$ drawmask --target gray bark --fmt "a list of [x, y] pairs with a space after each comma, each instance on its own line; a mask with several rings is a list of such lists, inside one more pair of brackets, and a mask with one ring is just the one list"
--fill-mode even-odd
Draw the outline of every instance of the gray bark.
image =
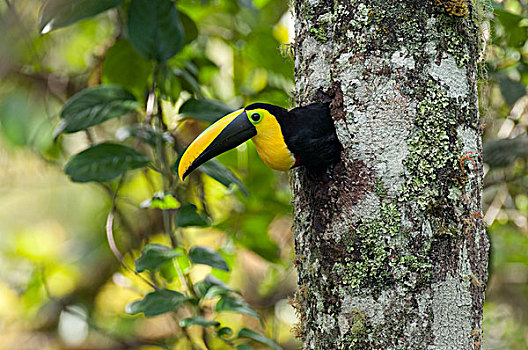
[[482, 222], [481, 207], [482, 174], [481, 125], [479, 121], [476, 66], [479, 53], [479, 33], [472, 5], [468, 1], [375, 0], [365, 1], [295, 0], [296, 32], [296, 84], [298, 105], [329, 100], [338, 136], [344, 148], [342, 160], [321, 177], [313, 177], [302, 168], [292, 171], [292, 180], [298, 276], [298, 289], [294, 301], [300, 320], [296, 331], [305, 349], [479, 349], [489, 242]]

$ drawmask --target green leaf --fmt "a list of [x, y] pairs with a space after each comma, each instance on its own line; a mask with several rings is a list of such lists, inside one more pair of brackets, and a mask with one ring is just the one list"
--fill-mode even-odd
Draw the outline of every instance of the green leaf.
[[242, 328], [238, 333], [238, 337], [241, 338], [248, 338], [256, 341], [266, 345], [275, 350], [281, 350], [282, 348], [277, 344], [263, 335], [252, 330], [246, 328]]
[[217, 252], [207, 247], [194, 246], [190, 250], [188, 254], [191, 261], [195, 264], [201, 264], [211, 266], [211, 267], [226, 271], [229, 271], [227, 264], [221, 255]]
[[221, 102], [213, 100], [204, 100], [206, 99], [199, 100], [192, 98], [190, 98], [181, 106], [179, 112], [183, 117], [190, 118], [211, 123], [215, 122], [222, 117], [234, 111], [235, 110], [226, 105]]
[[187, 61], [189, 60], [185, 61], [184, 60], [183, 64], [186, 70], [188, 70], [193, 76], [197, 77], [199, 73], [199, 68], [191, 61]]
[[181, 85], [182, 88], [190, 92], [195, 93], [200, 96], [201, 96], [201, 89], [200, 85], [195, 77], [189, 72], [185, 69], [173, 68], [172, 70], [172, 74], [176, 77], [180, 79]]
[[74, 23], [80, 20], [94, 16], [102, 12], [115, 7], [124, 1], [122, 0], [47, 0], [41, 9], [39, 26], [42, 35], [58, 28], [64, 27]]
[[201, 165], [198, 169], [223, 185], [229, 188], [233, 185], [237, 188], [247, 197], [249, 197], [249, 193], [246, 187], [242, 181], [230, 170], [216, 159], [212, 159]]
[[205, 299], [210, 299], [220, 296], [226, 295], [233, 291], [229, 290], [228, 290], [223, 287], [213, 285], [215, 286], [212, 286], [208, 289], [206, 294], [202, 297]]
[[151, 199], [146, 200], [140, 204], [141, 209], [142, 208], [159, 209], [164, 210], [172, 210], [180, 208], [181, 204], [173, 195], [169, 194], [165, 194], [161, 193], [162, 194], [157, 194]]
[[143, 248], [141, 256], [135, 261], [135, 268], [138, 273], [142, 272], [146, 270], [151, 271], [155, 271], [159, 269], [165, 262], [169, 261], [178, 256], [182, 255], [169, 247], [159, 244], [148, 244]]
[[256, 318], [260, 318], [260, 315], [248, 304], [243, 300], [226, 295], [223, 295], [217, 303], [215, 309], [217, 312], [226, 311], [235, 312], [245, 314]]
[[173, 69], [167, 64], [163, 64], [165, 65], [161, 65], [158, 75], [158, 80], [157, 84], [161, 93], [162, 97], [167, 100], [176, 103], [180, 96], [182, 89], [182, 85], [180, 77], [173, 73]]
[[125, 309], [127, 313], [132, 314], [144, 313], [147, 316], [155, 316], [175, 310], [184, 302], [188, 300], [184, 295], [176, 291], [164, 289], [162, 290], [152, 292], [146, 295], [144, 299], [128, 304]]
[[183, 12], [180, 11], [180, 16], [181, 22], [183, 26], [185, 35], [184, 44], [188, 44], [196, 39], [198, 35], [198, 29], [195, 23], [188, 15]]
[[165, 132], [161, 133], [160, 131], [156, 130], [150, 125], [136, 124], [133, 125], [125, 126], [118, 129], [115, 136], [119, 141], [123, 141], [130, 137], [134, 137], [139, 139], [144, 142], [152, 146], [156, 146], [163, 143], [174, 143], [174, 139], [170, 133], [171, 132]]
[[[184, 254], [176, 259], [176, 260], [181, 271], [186, 271], [191, 267], [191, 263], [187, 255]], [[183, 250], [182, 248], [182, 252], [184, 252]]]
[[114, 85], [118, 85], [125, 88], [132, 93], [139, 99], [143, 99], [149, 83], [149, 79], [152, 69], [152, 64], [137, 53], [131, 44], [129, 40], [121, 39], [116, 41], [112, 47], [107, 52], [104, 59], [101, 78], [103, 84]]
[[232, 289], [220, 280], [215, 277], [209, 274], [203, 281], [198, 282], [194, 284], [194, 289], [197, 295], [202, 298], [206, 299], [211, 298], [215, 296], [229, 294], [227, 293], [232, 292]]
[[[527, 32], [525, 27], [519, 26], [524, 17], [510, 12], [504, 9], [502, 5], [494, 3], [494, 19], [498, 21], [504, 28], [504, 35], [508, 46], [515, 48], [521, 48], [526, 40], [526, 34]], [[497, 35], [494, 35], [494, 40], [498, 40]]]
[[180, 51], [184, 43], [184, 30], [176, 7], [172, 1], [168, 0], [132, 0], [129, 9], [129, 16], [128, 27], [130, 40], [135, 49], [145, 58], [160, 61], [158, 62], [166, 61]]
[[87, 149], [71, 157], [66, 165], [64, 170], [66, 174], [70, 176], [71, 180], [75, 182], [86, 182], [93, 181], [102, 182], [111, 180], [123, 174], [129, 170], [142, 167], [149, 163], [150, 159], [132, 148], [117, 144], [107, 143], [103, 143]]
[[208, 218], [202, 214], [198, 213], [195, 205], [188, 203], [184, 203], [179, 210], [177, 216], [177, 221], [178, 227], [188, 227], [193, 226], [202, 227], [209, 226], [210, 222]]
[[140, 105], [132, 94], [120, 87], [116, 86], [108, 86], [103, 85], [85, 89], [76, 94], [67, 101], [63, 107], [60, 115], [62, 119], [54, 134], [57, 135], [63, 132], [71, 133], [86, 129], [90, 127], [101, 123], [109, 119], [119, 117], [136, 109]]
[[170, 261], [166, 261], [165, 263], [161, 264], [158, 270], [161, 277], [170, 283], [180, 277], [178, 270], [182, 271], [186, 271], [184, 267], [183, 269], [181, 261], [186, 261], [189, 266], [188, 259], [184, 254], [186, 254], [182, 248], [177, 248], [173, 250], [175, 250], [178, 255], [174, 260]]
[[181, 319], [179, 323], [180, 327], [188, 327], [196, 325], [201, 325], [199, 326], [205, 327], [212, 326], [217, 327], [221, 324], [217, 321], [210, 321], [200, 316], [195, 316], [197, 317]]
[[236, 346], [236, 350], [250, 350], [253, 348], [250, 345], [246, 344], [240, 344]]
[[[211, 272], [212, 275], [222, 281], [226, 283], [230, 280], [231, 275], [229, 271], [225, 271], [217, 269], [213, 269]], [[229, 252], [231, 253], [227, 253], [223, 250], [222, 255], [228, 266], [233, 266], [235, 263], [235, 259], [236, 255], [234, 251]]]

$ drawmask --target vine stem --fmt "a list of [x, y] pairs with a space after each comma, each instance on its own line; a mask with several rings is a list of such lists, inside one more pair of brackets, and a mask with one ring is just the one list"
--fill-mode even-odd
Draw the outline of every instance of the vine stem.
[[149, 91], [146, 104], [145, 113], [145, 118], [143, 122], [140, 130], [137, 135], [137, 138], [135, 144], [136, 149], [141, 141], [141, 138], [145, 132], [147, 125], [150, 125], [154, 112], [155, 102], [157, 102], [156, 93], [155, 95], [157, 77], [158, 73], [158, 65], [156, 64], [153, 70], [153, 78], [152, 85]]
[[[168, 127], [164, 124], [163, 115], [160, 98], [156, 93], [156, 83], [159, 66], [155, 65], [153, 75], [153, 83], [147, 101], [145, 122], [151, 123], [153, 115], [157, 117], [158, 124], [153, 124], [163, 132]], [[156, 155], [160, 163], [159, 166], [163, 184], [163, 190], [164, 194], [170, 191], [173, 185], [173, 178], [171, 172], [171, 168], [166, 150], [160, 139], [156, 144]], [[174, 249], [178, 248], [179, 243], [184, 242], [181, 236], [179, 241], [175, 231], [175, 213], [168, 210], [163, 210], [162, 214], [164, 229], [171, 242], [171, 247]], [[191, 295], [195, 295], [191, 283], [176, 262], [175, 267], [182, 285]]]
[[[138, 143], [141, 138], [141, 133], [145, 131], [147, 125], [151, 125], [161, 132], [167, 131], [167, 126], [163, 118], [163, 112], [159, 95], [156, 91], [157, 78], [160, 66], [156, 64], [153, 71], [153, 82], [147, 99], [145, 111], [146, 115], [140, 132], [138, 135]], [[156, 137], [155, 148], [155, 158], [160, 163], [155, 165], [161, 174], [163, 190], [164, 195], [174, 189], [175, 183], [169, 158], [165, 146], [161, 140]], [[167, 235], [170, 239], [172, 248], [175, 249], [184, 244], [182, 232], [178, 228], [176, 211], [168, 210], [163, 210], [162, 214], [164, 230]], [[173, 262], [176, 271], [181, 282], [181, 287], [187, 291], [192, 297], [197, 298], [196, 293], [193, 288], [193, 284], [188, 273], [184, 273], [177, 262]], [[202, 349], [202, 346], [196, 346], [186, 328], [183, 328], [184, 335], [190, 343], [192, 348]], [[207, 341], [207, 336], [204, 329], [202, 337], [205, 349], [209, 350], [210, 347]], [[198, 314], [203, 316], [203, 312], [198, 305], [195, 310]], [[177, 318], [174, 313], [173, 318]]]
[[147, 284], [155, 290], [160, 290], [160, 288], [156, 285], [138, 273], [127, 265], [124, 261], [123, 256], [118, 249], [114, 238], [113, 229], [113, 225], [115, 208], [113, 207], [109, 213], [107, 217], [106, 230], [107, 236], [107, 240], [110, 248], [115, 257], [126, 270], [137, 276]]
[[90, 146], [90, 147], [94, 146], [95, 142], [94, 138], [90, 131], [88, 130], [86, 130], [84, 131]]
[[115, 257], [126, 270], [137, 276], [147, 284], [155, 290], [161, 289], [156, 285], [138, 273], [133, 269], [128, 266], [124, 261], [123, 256], [119, 250], [115, 241], [113, 229], [113, 225], [116, 208], [116, 201], [119, 189], [124, 182], [125, 176], [123, 175], [120, 179], [112, 198], [112, 206], [109, 213], [107, 217], [106, 226], [106, 233], [107, 239], [110, 249]]
[[107, 240], [110, 248], [112, 252], [116, 258], [122, 265], [126, 267], [123, 260], [123, 257], [116, 245], [113, 233], [114, 208], [112, 208], [107, 217], [106, 228]]

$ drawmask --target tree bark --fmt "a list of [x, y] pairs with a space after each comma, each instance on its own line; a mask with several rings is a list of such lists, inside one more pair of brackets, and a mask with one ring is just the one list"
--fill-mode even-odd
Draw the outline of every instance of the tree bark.
[[298, 105], [330, 101], [338, 136], [344, 148], [341, 161], [319, 178], [300, 168], [292, 171], [292, 180], [298, 277], [298, 290], [293, 302], [301, 319], [296, 331], [305, 349], [479, 349], [489, 246], [481, 215], [482, 168], [481, 127], [479, 119], [477, 85], [477, 62], [480, 52], [480, 37], [474, 8], [469, 1], [381, 0], [295, 0], [296, 30], [296, 85]]

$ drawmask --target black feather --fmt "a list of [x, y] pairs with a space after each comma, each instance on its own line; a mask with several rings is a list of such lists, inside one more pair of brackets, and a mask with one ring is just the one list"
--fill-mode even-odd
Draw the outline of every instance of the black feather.
[[333, 121], [330, 114], [329, 104], [325, 103], [318, 103], [296, 108], [289, 111], [283, 108], [268, 104], [260, 103], [256, 103], [246, 107], [246, 110], [261, 108], [267, 110], [277, 118], [287, 146], [299, 161], [299, 165], [304, 165], [310, 170], [316, 172], [320, 172], [330, 165], [339, 161], [341, 152], [343, 148], [337, 137]]

